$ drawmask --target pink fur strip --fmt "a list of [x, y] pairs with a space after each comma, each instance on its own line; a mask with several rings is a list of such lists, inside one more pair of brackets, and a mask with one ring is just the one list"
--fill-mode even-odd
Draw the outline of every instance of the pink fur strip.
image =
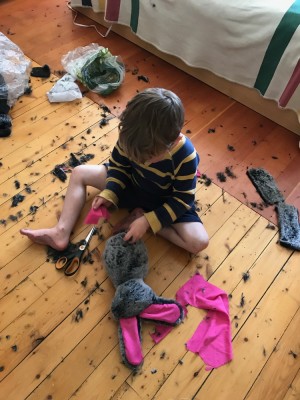
[[155, 321], [165, 322], [171, 324], [175, 324], [178, 320], [180, 317], [180, 311], [179, 306], [173, 303], [169, 303], [171, 304], [153, 304], [149, 306], [138, 315], [142, 318], [147, 319]]
[[[206, 364], [206, 370], [219, 367], [231, 361], [233, 357], [232, 349], [228, 298], [227, 293], [206, 281], [201, 275], [196, 274], [180, 288], [176, 294], [176, 300], [184, 307], [188, 305], [207, 310], [207, 315], [200, 324], [191, 338], [186, 344], [188, 350], [198, 354]], [[153, 340], [157, 343], [165, 337], [169, 333], [172, 328], [161, 325], [156, 328], [156, 332], [152, 335]]]
[[122, 318], [119, 320], [122, 333], [123, 341], [125, 349], [126, 358], [131, 365], [137, 366], [141, 364], [143, 360], [143, 356], [141, 348], [140, 339], [138, 329], [138, 321], [136, 317], [132, 317], [126, 318]]

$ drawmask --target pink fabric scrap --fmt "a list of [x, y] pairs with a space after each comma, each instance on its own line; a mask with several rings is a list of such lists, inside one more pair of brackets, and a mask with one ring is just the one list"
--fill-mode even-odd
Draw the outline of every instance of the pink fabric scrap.
[[[176, 300], [184, 307], [191, 305], [198, 308], [208, 310], [207, 315], [199, 325], [193, 335], [186, 344], [187, 349], [199, 355], [206, 364], [206, 370], [217, 368], [231, 361], [233, 357], [231, 337], [228, 296], [224, 291], [206, 281], [200, 274], [195, 274], [192, 278], [183, 285], [176, 293]], [[156, 344], [168, 334], [172, 328], [160, 325], [151, 336]]]
[[174, 303], [169, 303], [171, 304], [153, 304], [149, 306], [140, 313], [139, 315], [141, 318], [148, 319], [155, 321], [164, 322], [172, 324], [176, 323], [180, 317], [180, 311], [179, 306]]
[[91, 208], [84, 221], [85, 224], [97, 224], [100, 218], [103, 218], [107, 220], [110, 218], [110, 215], [106, 207], [104, 206], [100, 206], [99, 208], [95, 209]]
[[131, 365], [137, 366], [141, 364], [143, 360], [143, 356], [140, 341], [138, 329], [138, 322], [136, 317], [131, 317], [127, 318], [121, 318], [119, 321], [122, 332], [123, 340], [125, 351], [126, 358]]

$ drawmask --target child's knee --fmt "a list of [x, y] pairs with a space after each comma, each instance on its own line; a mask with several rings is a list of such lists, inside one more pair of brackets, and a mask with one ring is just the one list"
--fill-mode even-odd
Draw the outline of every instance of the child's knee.
[[77, 181], [78, 180], [82, 180], [82, 179], [85, 174], [84, 169], [85, 166], [84, 165], [80, 165], [75, 167], [74, 167], [72, 171], [71, 177], [72, 179]]
[[190, 247], [190, 252], [194, 254], [196, 254], [202, 251], [208, 247], [209, 243], [209, 238], [207, 233], [205, 232], [200, 232], [202, 233], [198, 236], [191, 238]]
[[195, 237], [195, 239], [191, 245], [191, 250], [190, 248], [191, 253], [196, 254], [202, 251], [207, 248], [209, 243], [209, 239], [208, 238], [206, 239], [199, 238], [198, 241]]
[[199, 248], [198, 252], [202, 251], [208, 247], [209, 243], [209, 239], [208, 235], [204, 237], [199, 240]]

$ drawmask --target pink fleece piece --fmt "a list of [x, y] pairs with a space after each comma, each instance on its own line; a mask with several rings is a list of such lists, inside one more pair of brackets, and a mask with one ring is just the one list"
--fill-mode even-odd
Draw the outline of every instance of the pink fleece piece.
[[155, 321], [164, 322], [171, 324], [175, 324], [178, 320], [180, 317], [180, 311], [179, 306], [173, 303], [169, 303], [171, 304], [153, 304], [149, 306], [138, 315], [142, 318], [151, 320]]
[[106, 207], [105, 206], [101, 206], [97, 209], [95, 209], [91, 208], [84, 221], [85, 224], [92, 224], [96, 225], [101, 217], [107, 220], [110, 218], [110, 215]]
[[122, 332], [123, 340], [125, 351], [126, 358], [128, 362], [132, 365], [137, 366], [141, 364], [143, 360], [143, 356], [140, 341], [138, 329], [138, 321], [136, 317], [130, 317], [128, 318], [121, 318], [119, 321]]
[[[176, 299], [183, 307], [190, 305], [208, 311], [206, 316], [197, 328], [193, 335], [186, 344], [188, 350], [198, 354], [206, 364], [206, 370], [210, 370], [221, 366], [231, 361], [233, 357], [232, 349], [228, 297], [224, 291], [206, 281], [200, 274], [196, 274], [180, 288], [176, 294]], [[173, 328], [162, 326], [158, 326], [155, 333], [151, 335], [156, 344], [165, 337], [169, 332]]]

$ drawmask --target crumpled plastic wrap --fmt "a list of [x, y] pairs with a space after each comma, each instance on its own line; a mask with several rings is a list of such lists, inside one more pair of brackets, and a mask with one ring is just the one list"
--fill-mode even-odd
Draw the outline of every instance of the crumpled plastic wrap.
[[112, 55], [107, 48], [102, 47], [95, 43], [83, 47], [79, 47], [63, 56], [61, 62], [65, 70], [90, 90], [104, 96], [109, 94], [118, 88], [121, 84], [125, 75], [125, 67], [120, 57]]
[[0, 73], [5, 81], [5, 85], [1, 84], [0, 87], [0, 99], [7, 99], [7, 104], [11, 107], [21, 95], [23, 95], [25, 90], [28, 86], [31, 67], [31, 61], [27, 59], [21, 49], [9, 39], [4, 34], [0, 32]]
[[77, 84], [74, 82], [75, 78], [70, 74], [67, 74], [57, 81], [50, 91], [47, 92], [47, 95], [49, 102], [65, 102], [72, 101], [76, 99], [82, 99], [82, 94]]

